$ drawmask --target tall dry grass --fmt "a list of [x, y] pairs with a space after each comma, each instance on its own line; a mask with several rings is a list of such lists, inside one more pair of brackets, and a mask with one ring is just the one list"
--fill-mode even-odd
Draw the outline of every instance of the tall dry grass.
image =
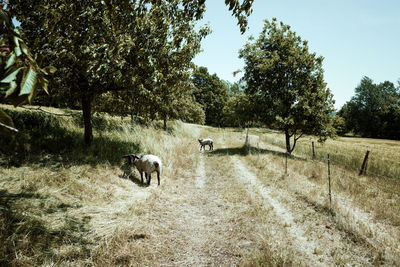
[[[314, 140], [316, 159], [325, 161], [329, 153], [331, 162], [342, 165], [355, 171], [360, 170], [366, 151], [370, 151], [368, 163], [367, 173], [376, 176], [380, 176], [383, 178], [396, 179], [400, 179], [400, 141], [365, 138], [347, 137], [339, 137], [335, 139], [329, 139], [324, 143], [317, 142], [316, 138], [310, 137], [304, 137], [297, 142], [294, 153], [308, 158], [312, 158], [312, 143]], [[255, 131], [251, 131], [259, 135], [262, 141], [284, 148], [285, 146], [285, 139], [283, 134], [270, 131], [264, 134]]]
[[[365, 210], [374, 214], [375, 218], [383, 220], [390, 220], [393, 225], [400, 225], [400, 221], [398, 205], [400, 200], [400, 141], [343, 137], [332, 140], [328, 140], [323, 145], [308, 137], [299, 140], [294, 152], [294, 157], [289, 158], [288, 162], [289, 168], [294, 176], [300, 175], [326, 189], [328, 181], [327, 153], [330, 155], [332, 186], [333, 193], [343, 193]], [[261, 142], [277, 146], [276, 151], [270, 148], [264, 152], [274, 158], [269, 160], [277, 164], [278, 170], [262, 167], [266, 165], [261, 153], [253, 146], [253, 156], [252, 165], [266, 172], [278, 172], [280, 176], [285, 173], [285, 159], [284, 154], [277, 152], [284, 147], [284, 136], [280, 133], [273, 131], [252, 129], [251, 133], [258, 136]], [[366, 150], [370, 151], [367, 168], [367, 175], [359, 176], [359, 172]], [[312, 161], [312, 141], [314, 141], [317, 161]]]
[[[357, 250], [356, 244], [360, 244], [371, 251], [371, 261], [375, 264], [398, 264], [400, 257], [400, 252], [397, 245], [400, 235], [398, 228], [400, 224], [400, 184], [398, 179], [391, 179], [369, 173], [365, 176], [358, 176], [358, 169], [354, 170], [335, 161], [331, 166], [332, 205], [330, 205], [328, 195], [328, 167], [326, 161], [313, 161], [305, 156], [311, 150], [303, 152], [296, 151], [294, 156], [288, 158], [288, 176], [285, 175], [285, 156], [276, 136], [281, 137], [278, 133], [270, 131], [258, 131], [253, 129], [252, 134], [260, 136], [260, 142], [253, 139], [248, 147], [248, 154], [242, 157], [257, 175], [260, 181], [267, 187], [276, 187], [285, 192], [299, 205], [303, 204], [307, 207], [311, 206], [321, 217], [331, 218], [336, 228], [356, 242], [345, 247], [350, 251]], [[369, 148], [375, 143], [374, 151], [379, 151], [382, 158], [390, 158], [391, 149], [381, 149], [387, 144], [381, 140], [367, 140]], [[342, 253], [332, 250], [333, 259], [340, 265], [345, 263], [347, 257], [346, 252]], [[339, 140], [330, 141], [339, 146], [337, 153], [345, 153], [346, 147], [350, 147], [353, 145], [343, 143]], [[245, 132], [242, 132], [236, 143], [230, 145], [233, 153], [233, 147], [240, 147], [244, 142]], [[400, 143], [394, 141], [388, 141], [392, 147]], [[332, 150], [333, 145], [328, 142], [326, 146]], [[353, 147], [362, 146], [356, 142]], [[287, 200], [289, 207], [293, 200]], [[350, 142], [353, 139], [345, 139]], [[387, 169], [384, 165], [381, 169]]]
[[[179, 172], [194, 165], [196, 158], [186, 157], [185, 150], [190, 142], [196, 139], [198, 132], [182, 122], [171, 122], [168, 131], [163, 131], [159, 122], [144, 126], [138, 125], [131, 126], [130, 119], [98, 114], [93, 117], [94, 138], [93, 145], [87, 148], [83, 142], [82, 118], [80, 112], [46, 108], [45, 110], [69, 116], [57, 116], [35, 110], [17, 109], [2, 105], [13, 118], [19, 133], [12, 137], [2, 137], [0, 141], [0, 244], [0, 265], [25, 266], [55, 265], [70, 266], [85, 266], [97, 263], [109, 266], [116, 263], [123, 264], [123, 258], [119, 252], [119, 242], [114, 248], [107, 245], [111, 238], [128, 229], [138, 231], [138, 218], [148, 213], [141, 205], [144, 200], [150, 206], [157, 194], [154, 190], [154, 179], [150, 188], [142, 187], [136, 171], [131, 180], [122, 178], [124, 161], [122, 155], [129, 153], [145, 154], [149, 153], [159, 155], [163, 162], [163, 172], [161, 178], [161, 187], [173, 181]], [[111, 250], [120, 258], [116, 262], [108, 260], [107, 256], [112, 255]]]

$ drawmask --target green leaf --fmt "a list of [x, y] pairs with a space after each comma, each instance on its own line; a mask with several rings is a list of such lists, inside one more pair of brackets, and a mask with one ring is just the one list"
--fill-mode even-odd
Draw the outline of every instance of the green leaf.
[[7, 69], [14, 64], [16, 59], [16, 56], [13, 52], [9, 58], [8, 57], [7, 63], [5, 69]]
[[22, 68], [18, 68], [18, 69], [9, 74], [9, 75], [2, 80], [0, 82], [3, 83], [9, 83], [15, 80], [16, 77], [19, 72]]
[[31, 68], [29, 68], [28, 72], [22, 80], [21, 85], [21, 90], [19, 94], [19, 96], [25, 95], [29, 95], [31, 96], [34, 92], [35, 87], [37, 79], [36, 78], [37, 76], [35, 70]]
[[25, 43], [21, 42], [20, 45], [21, 48], [23, 53], [26, 55], [29, 55], [29, 50]]
[[49, 94], [48, 89], [48, 80], [43, 77], [44, 76], [39, 76], [38, 81], [38, 86], [39, 88], [43, 88], [44, 91], [48, 94]]
[[17, 57], [18, 57], [22, 54], [19, 42], [20, 39], [16, 36], [15, 35], [13, 39], [14, 39], [15, 48], [14, 50]]
[[6, 97], [7, 97], [13, 93], [14, 93], [16, 88], [17, 88], [17, 83], [14, 81], [13, 80], [10, 84], [9, 88], [6, 92], [5, 98]]

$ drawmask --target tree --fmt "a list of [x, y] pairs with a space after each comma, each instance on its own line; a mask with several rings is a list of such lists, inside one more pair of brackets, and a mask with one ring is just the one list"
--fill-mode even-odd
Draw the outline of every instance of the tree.
[[376, 85], [369, 77], [363, 77], [360, 83], [355, 89], [355, 96], [342, 107], [339, 113], [345, 120], [346, 127], [348, 131], [351, 131], [364, 137], [400, 139], [400, 90], [394, 86], [394, 84], [388, 81]]
[[[290, 30], [290, 26], [273, 19], [272, 21], [265, 20], [265, 25], [258, 39], [251, 38], [244, 48], [240, 50], [239, 57], [245, 60], [245, 72], [243, 78], [247, 83], [246, 93], [251, 97], [255, 110], [261, 121], [283, 131], [285, 135], [287, 153], [291, 154], [295, 147], [297, 140], [306, 134], [319, 136], [320, 141], [324, 141], [329, 136], [333, 135], [329, 113], [334, 112], [332, 95], [324, 82], [322, 64], [323, 58], [309, 52], [307, 43]], [[290, 143], [293, 136], [293, 144]]]
[[[183, 12], [180, 16], [172, 17], [167, 14], [171, 11], [165, 7], [156, 9], [148, 19], [147, 25], [151, 25], [151, 21], [156, 21], [155, 25], [151, 28], [151, 33], [157, 40], [151, 48], [149, 69], [147, 73], [150, 74], [144, 82], [139, 84], [139, 90], [133, 93], [129, 91], [113, 93], [118, 98], [116, 102], [111, 100], [110, 104], [103, 105], [102, 109], [114, 113], [118, 111], [119, 115], [128, 114], [134, 114], [152, 118], [152, 120], [156, 118], [164, 120], [164, 129], [167, 129], [167, 119], [188, 119], [187, 116], [190, 112], [185, 111], [184, 108], [192, 108], [197, 109], [193, 114], [198, 114], [198, 105], [196, 107], [193, 97], [193, 92], [194, 88], [189, 78], [190, 71], [193, 66], [192, 61], [194, 57], [200, 50], [201, 39], [209, 33], [209, 29], [207, 27], [199, 29], [199, 32], [195, 31], [194, 24], [190, 21], [185, 21]], [[143, 77], [145, 73], [141, 72], [139, 75]], [[115, 109], [117, 105], [118, 110]]]
[[[80, 101], [82, 109], [85, 128], [85, 143], [90, 144], [93, 138], [91, 121], [92, 103], [95, 96], [112, 91], [133, 91], [131, 95], [139, 94], [138, 90], [143, 90], [151, 95], [154, 76], [154, 65], [152, 59], [156, 58], [157, 48], [171, 36], [167, 34], [156, 36], [153, 32], [159, 33], [160, 28], [175, 28], [176, 24], [185, 25], [190, 23], [197, 15], [199, 6], [192, 4], [188, 4], [179, 8], [180, 1], [160, 1], [148, 7], [145, 3], [137, 3], [126, 0], [113, 3], [109, 1], [78, 2], [69, 0], [49, 3], [28, 4], [24, 1], [11, 1], [11, 10], [21, 22], [24, 32], [35, 48], [39, 56], [57, 64], [60, 70], [56, 84], [65, 85], [66, 94]], [[178, 35], [171, 38], [175, 43], [178, 39], [185, 43], [185, 38]], [[170, 11], [165, 16], [165, 10]]]
[[[223, 109], [223, 118], [224, 126], [239, 127], [246, 127], [253, 119], [252, 104], [249, 99], [248, 95], [243, 92], [237, 92], [239, 93], [232, 94], [229, 98], [226, 104]], [[235, 85], [234, 89], [238, 88]]]
[[192, 81], [195, 86], [198, 90], [195, 93], [196, 101], [202, 105], [205, 111], [205, 123], [209, 125], [220, 126], [223, 122], [223, 109], [228, 99], [228, 89], [225, 83], [221, 80], [220, 80], [216, 74], [210, 75], [206, 67], [197, 67], [192, 76]]
[[[107, 92], [124, 91], [131, 91], [130, 95], [145, 94], [151, 95], [155, 78], [154, 61], [157, 57], [157, 49], [166, 36], [178, 46], [188, 41], [181, 33], [194, 28], [190, 27], [184, 27], [202, 18], [205, 10], [205, 0], [188, 0], [154, 1], [149, 0], [133, 1], [129, 0], [109, 1], [98, 0], [87, 2], [69, 0], [51, 1], [46, 1], [39, 3], [27, 2], [23, 0], [10, 0], [9, 8], [13, 15], [19, 20], [30, 45], [42, 60], [54, 63], [59, 70], [58, 75], [54, 80], [54, 88], [65, 88], [64, 94], [74, 99], [70, 102], [80, 101], [82, 109], [85, 128], [85, 143], [90, 144], [93, 138], [91, 122], [92, 105], [93, 99], [97, 96]], [[247, 24], [246, 18], [251, 12], [252, 0], [246, 0], [241, 4], [236, 0], [225, 0], [226, 4], [238, 20], [242, 33], [245, 29]], [[167, 34], [158, 36], [153, 33], [166, 26], [175, 33], [171, 36]], [[181, 31], [173, 31], [177, 26]], [[153, 103], [150, 97], [149, 104]]]
[[[55, 72], [55, 68], [51, 66], [44, 68], [40, 68], [33, 56], [28, 47], [22, 39], [18, 31], [15, 29], [10, 17], [4, 9], [4, 3], [0, 2], [0, 7], [0, 92], [0, 98], [11, 103], [15, 106], [19, 106], [27, 103], [31, 103], [38, 89], [43, 89], [47, 92], [48, 81], [46, 78], [47, 75]], [[14, 127], [12, 119], [2, 110], [0, 110], [0, 132], [18, 131]]]
[[335, 114], [334, 116], [333, 114], [332, 125], [335, 130], [336, 134], [341, 136], [345, 135], [348, 131], [347, 132], [346, 124], [344, 118], [343, 118], [337, 114]]

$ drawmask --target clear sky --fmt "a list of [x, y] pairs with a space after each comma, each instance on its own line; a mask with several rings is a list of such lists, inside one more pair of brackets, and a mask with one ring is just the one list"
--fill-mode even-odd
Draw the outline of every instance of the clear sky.
[[265, 19], [271, 20], [274, 16], [280, 21], [291, 26], [291, 30], [295, 31], [303, 40], [307, 40], [310, 51], [324, 57], [323, 67], [325, 80], [332, 92], [336, 101], [335, 106], [338, 109], [354, 95], [354, 90], [364, 76], [369, 76], [376, 84], [387, 80], [396, 84], [400, 77], [400, 0], [286, 0], [282, 1], [262, 0], [254, 0], [253, 12], [249, 18], [249, 30], [242, 36], [235, 20], [222, 0], [208, 0], [206, 13], [203, 22], [209, 22], [212, 32], [202, 43], [202, 52], [193, 60], [197, 65], [207, 67], [211, 74], [216, 73], [219, 78], [233, 82], [238, 81], [243, 74], [239, 74], [234, 77], [232, 73], [239, 69], [243, 69], [244, 64], [243, 60], [238, 58], [238, 52], [247, 41], [250, 35], [258, 38], [264, 24]]

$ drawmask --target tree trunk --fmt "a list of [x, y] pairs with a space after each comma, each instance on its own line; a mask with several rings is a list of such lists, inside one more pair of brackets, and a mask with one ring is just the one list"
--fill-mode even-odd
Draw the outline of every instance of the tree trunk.
[[163, 125], [165, 132], [167, 129], [167, 119], [165, 115], [163, 121], [164, 123], [164, 127]]
[[92, 123], [91, 104], [92, 100], [92, 96], [88, 94], [84, 95], [83, 95], [81, 100], [82, 102], [82, 108], [84, 124], [84, 139], [86, 146], [90, 146], [93, 140]]
[[291, 152], [290, 138], [289, 131], [288, 129], [285, 129], [285, 133], [286, 145], [286, 149], [288, 154], [291, 155], [292, 150]]

